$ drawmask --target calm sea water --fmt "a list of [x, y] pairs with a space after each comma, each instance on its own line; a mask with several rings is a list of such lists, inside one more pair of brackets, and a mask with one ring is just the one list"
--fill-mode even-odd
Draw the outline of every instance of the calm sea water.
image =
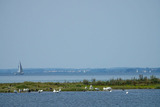
[[[159, 69], [155, 70], [156, 69], [143, 68], [136, 68], [130, 69], [126, 68], [110, 69], [51, 69], [48, 68], [44, 69], [24, 69], [24, 75], [14, 75], [15, 72], [17, 72], [17, 69], [0, 69], [0, 83], [14, 83], [27, 81], [38, 82], [75, 82], [82, 81], [85, 79], [90, 80], [94, 78], [94, 79], [99, 80], [103, 80], [103, 81], [107, 80], [120, 78], [125, 79], [139, 78], [139, 75], [142, 74], [143, 76], [147, 76], [148, 78], [152, 75], [156, 76], [156, 77], [160, 78], [160, 73]], [[139, 72], [135, 72], [138, 70], [136, 69], [139, 69]], [[54, 71], [58, 71], [57, 72], [53, 72]], [[86, 71], [85, 73], [83, 72]], [[49, 71], [53, 71], [51, 72]], [[74, 71], [76, 72], [73, 72]], [[147, 72], [144, 72], [145, 71]]]
[[38, 92], [30, 93], [16, 93], [18, 94], [12, 93], [0, 93], [0, 107], [52, 107], [50, 106], [55, 107], [160, 107], [160, 90], [158, 89], [149, 89], [151, 90], [145, 89], [140, 89], [142, 90], [136, 89], [138, 90], [128, 90], [129, 94], [125, 94], [125, 91], [119, 90], [114, 90], [111, 92], [98, 91], [96, 92], [68, 92], [54, 93], [50, 92], [36, 93]]
[[[125, 79], [131, 79], [135, 77], [135, 78], [139, 78], [139, 74], [133, 73], [135, 74], [117, 74], [115, 73], [114, 75], [109, 74], [101, 75], [44, 75], [46, 76], [38, 75], [14, 75], [4, 76], [0, 76], [0, 83], [14, 83], [27, 81], [38, 82], [74, 82], [83, 81], [85, 79], [90, 80], [94, 78], [97, 80], [107, 80], [120, 78]], [[152, 75], [154, 75], [159, 78], [160, 78], [160, 74], [143, 74], [143, 75], [148, 77], [148, 78]]]

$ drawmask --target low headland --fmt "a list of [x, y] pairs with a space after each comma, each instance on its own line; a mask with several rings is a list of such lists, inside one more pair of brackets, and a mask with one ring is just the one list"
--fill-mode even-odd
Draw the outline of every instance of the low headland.
[[[103, 91], [103, 88], [106, 87], [110, 87], [113, 89], [123, 89], [121, 90], [130, 89], [160, 89], [160, 78], [158, 78], [155, 76], [150, 76], [150, 78], [144, 77], [143, 75], [139, 75], [139, 78], [128, 79], [124, 80], [120, 78], [108, 80], [109, 81], [96, 81], [96, 79], [92, 79], [91, 81], [87, 80], [85, 80], [78, 82], [62, 82], [64, 83], [56, 82], [44, 82], [46, 83], [38, 82], [31, 82], [27, 81], [22, 83], [0, 83], [0, 93], [13, 93], [15, 89], [16, 90], [19, 91], [17, 90], [29, 89], [29, 92], [36, 92], [39, 90], [47, 91], [51, 91], [61, 89], [61, 91], [97, 91], [98, 88], [98, 91]], [[93, 88], [91, 90], [90, 87], [92, 84]]]

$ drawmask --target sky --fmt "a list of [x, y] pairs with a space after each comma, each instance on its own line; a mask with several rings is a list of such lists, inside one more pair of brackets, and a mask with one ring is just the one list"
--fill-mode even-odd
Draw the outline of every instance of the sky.
[[17, 68], [19, 61], [21, 61], [23, 68], [100, 68], [123, 67], [160, 67], [160, 0], [0, 0], [0, 69]]

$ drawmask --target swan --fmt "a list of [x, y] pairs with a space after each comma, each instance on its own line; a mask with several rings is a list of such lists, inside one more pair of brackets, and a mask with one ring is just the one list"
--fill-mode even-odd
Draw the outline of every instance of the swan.
[[59, 93], [59, 91], [56, 91], [54, 88], [53, 92], [55, 93]]
[[57, 90], [57, 92], [54, 88], [53, 92], [56, 93], [62, 92], [61, 91], [61, 89]]
[[126, 91], [126, 94], [128, 94], [128, 91]]
[[43, 90], [38, 90], [39, 93], [43, 92]]
[[59, 92], [61, 92], [61, 89], [59, 89]]

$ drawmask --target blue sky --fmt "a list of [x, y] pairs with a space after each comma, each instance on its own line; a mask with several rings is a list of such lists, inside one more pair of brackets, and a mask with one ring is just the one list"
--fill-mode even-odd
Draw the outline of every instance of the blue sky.
[[24, 68], [95, 68], [125, 67], [160, 67], [160, 0], [0, 0], [0, 68], [16, 68], [20, 60]]

